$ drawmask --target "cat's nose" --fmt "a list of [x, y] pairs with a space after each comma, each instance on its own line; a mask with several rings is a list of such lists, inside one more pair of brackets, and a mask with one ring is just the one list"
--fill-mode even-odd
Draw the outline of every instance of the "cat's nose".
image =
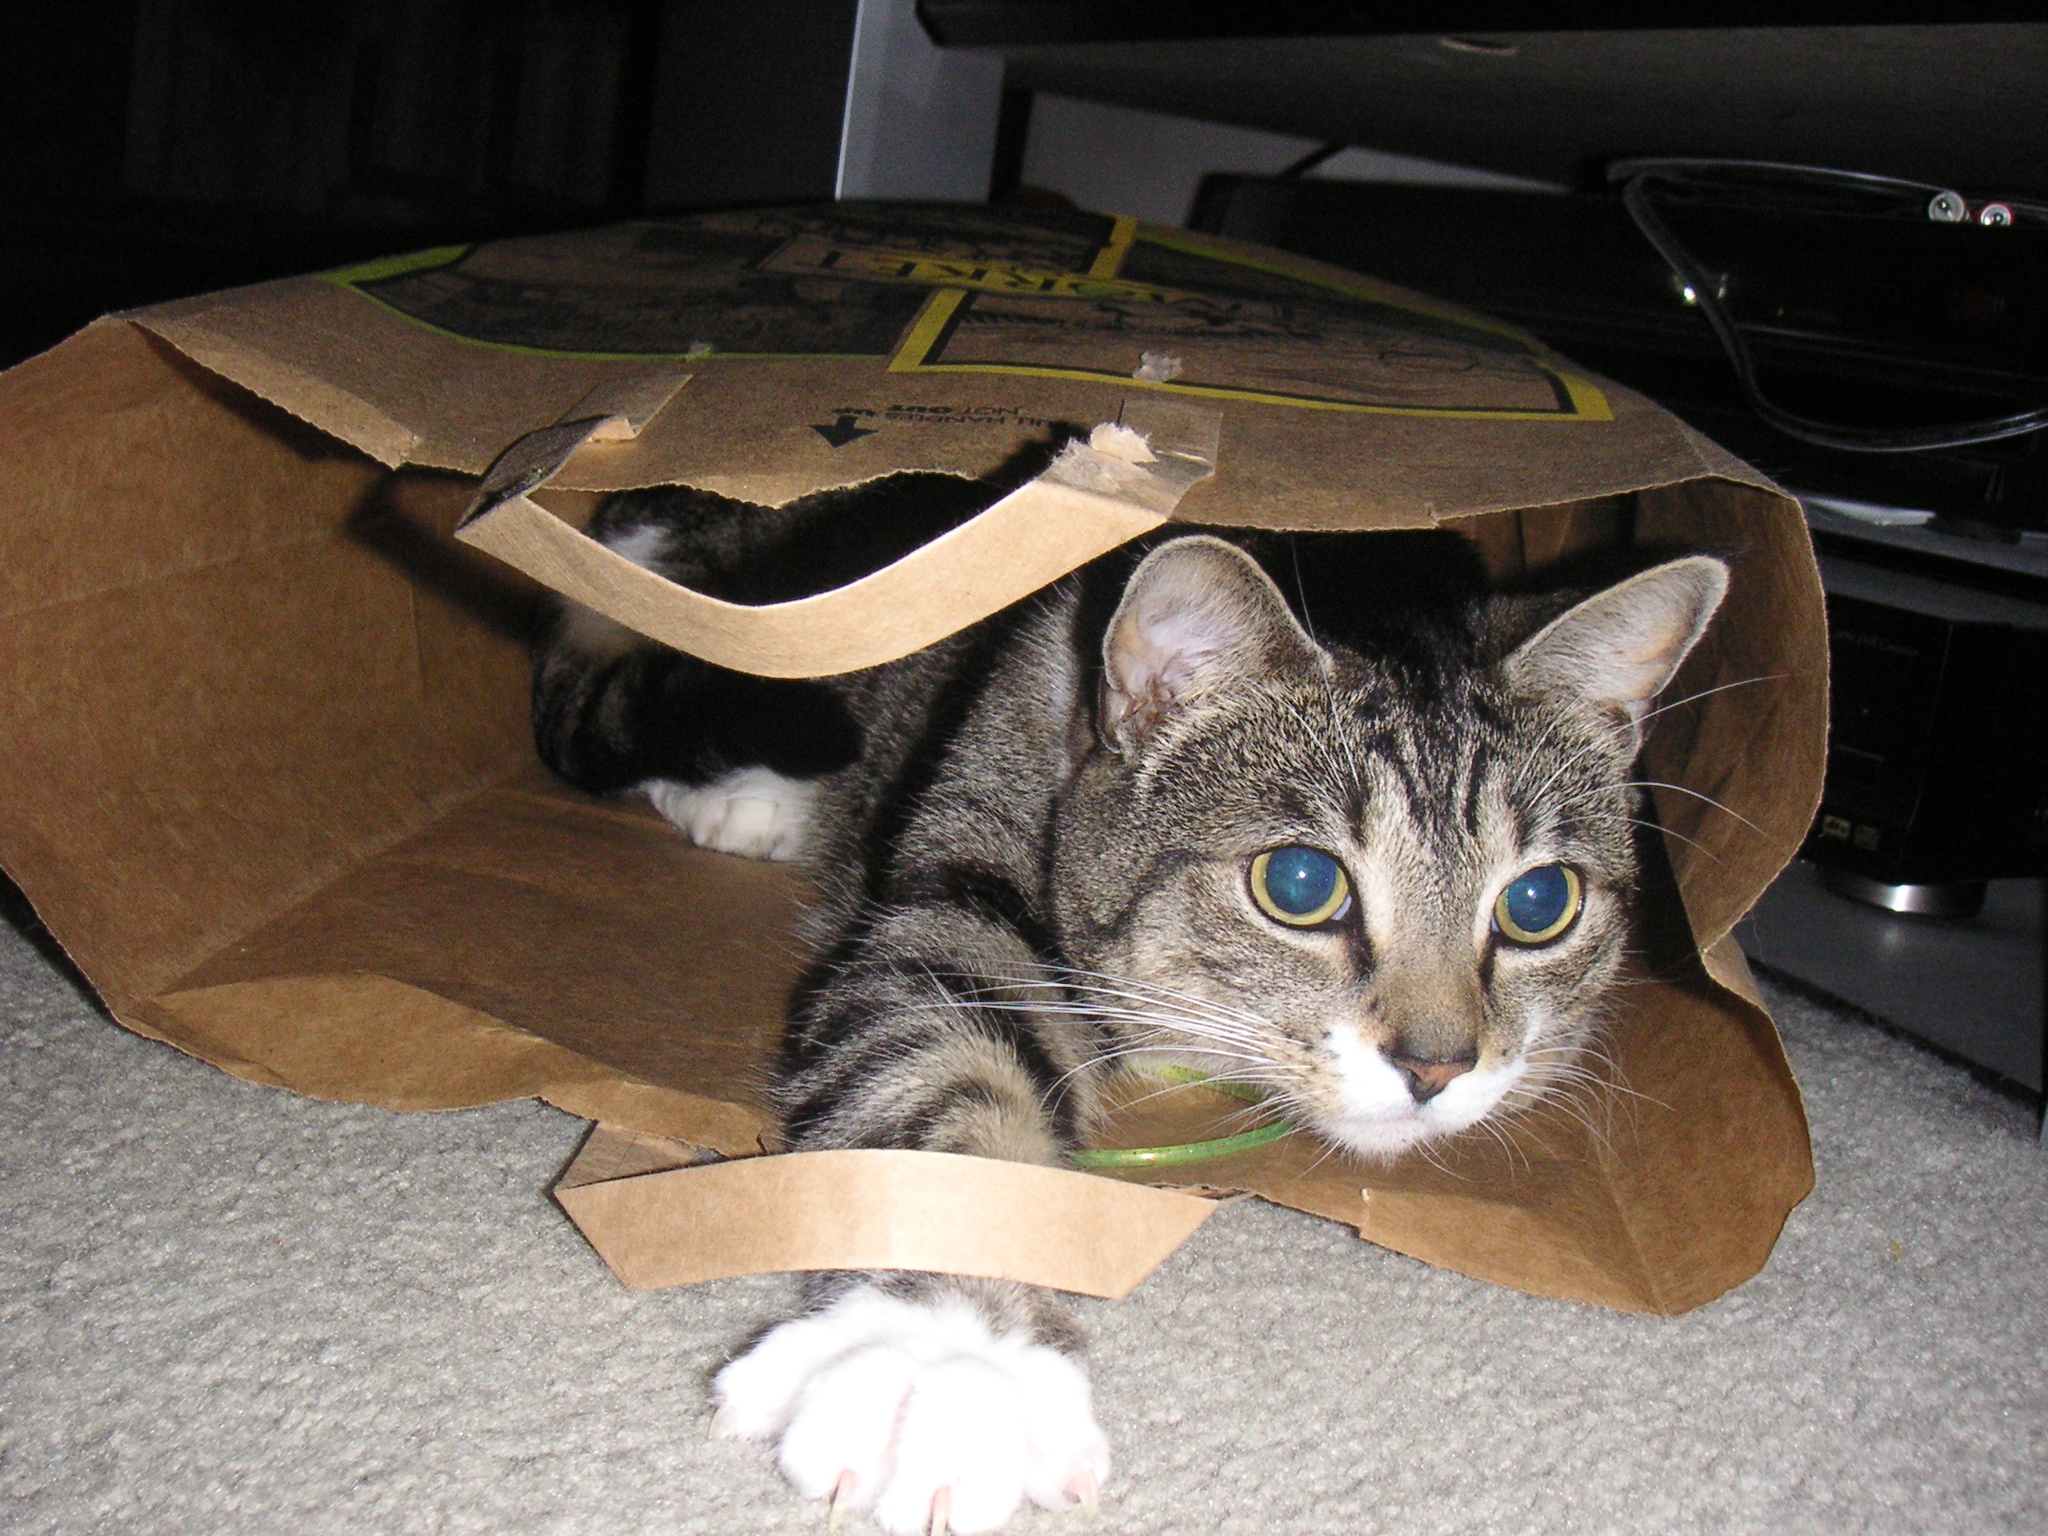
[[1404, 1075], [1411, 1095], [1417, 1103], [1425, 1103], [1437, 1096], [1452, 1080], [1476, 1067], [1476, 1055], [1447, 1060], [1392, 1053], [1389, 1058], [1392, 1065]]

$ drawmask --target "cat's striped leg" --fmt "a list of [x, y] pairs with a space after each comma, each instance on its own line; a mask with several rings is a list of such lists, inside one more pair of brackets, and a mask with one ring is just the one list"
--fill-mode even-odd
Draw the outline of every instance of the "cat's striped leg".
[[[594, 794], [638, 789], [669, 820], [700, 846], [756, 858], [794, 860], [804, 853], [819, 776], [850, 764], [860, 751], [860, 733], [830, 685], [801, 680], [773, 680], [735, 673], [646, 640], [609, 618], [572, 603], [563, 603], [536, 650], [532, 703], [535, 740], [541, 759], [568, 781]], [[668, 558], [668, 545], [681, 536], [660, 523], [628, 522], [618, 527], [593, 526], [603, 542], [635, 562], [677, 577], [694, 575], [693, 564]]]
[[[802, 1494], [867, 1512], [888, 1532], [926, 1532], [939, 1509], [954, 1531], [993, 1531], [1027, 1498], [1046, 1508], [1092, 1503], [1111, 1466], [1108, 1443], [1096, 1421], [1078, 1331], [1049, 1293], [1018, 1284], [901, 1272], [821, 1277], [808, 1314], [775, 1329], [717, 1376], [718, 1432], [777, 1443], [779, 1466]], [[854, 945], [794, 1021], [783, 1102], [795, 1147], [901, 1146], [1055, 1164], [1072, 1144], [1096, 1090], [1082, 1025], [1055, 1006], [1056, 989], [1032, 981], [1045, 967], [1002, 916], [951, 893], [897, 907]]]

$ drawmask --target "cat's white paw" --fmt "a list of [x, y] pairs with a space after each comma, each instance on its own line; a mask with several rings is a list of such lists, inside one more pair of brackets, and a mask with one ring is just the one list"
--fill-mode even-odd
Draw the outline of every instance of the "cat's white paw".
[[801, 858], [819, 786], [813, 781], [788, 778], [763, 767], [741, 768], [706, 786], [690, 786], [656, 778], [640, 786], [654, 807], [698, 846], [757, 859], [788, 861]]
[[1095, 1421], [1086, 1370], [1075, 1359], [1019, 1336], [995, 1336], [979, 1313], [964, 1301], [910, 1302], [861, 1286], [821, 1312], [780, 1325], [716, 1376], [714, 1434], [778, 1443], [778, 1466], [805, 1498], [840, 1497], [841, 1507], [868, 1512], [882, 1529], [903, 1536], [931, 1529], [934, 1501], [944, 1489], [947, 1526], [961, 1534], [996, 1530], [1027, 1498], [1048, 1509], [1091, 1501], [1111, 1468], [1108, 1445]]

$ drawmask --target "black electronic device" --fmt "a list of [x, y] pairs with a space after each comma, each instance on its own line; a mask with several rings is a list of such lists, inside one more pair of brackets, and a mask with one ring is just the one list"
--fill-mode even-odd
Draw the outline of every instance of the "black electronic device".
[[[1292, 249], [1470, 306], [1530, 330], [1563, 352], [1659, 401], [1791, 488], [1843, 500], [1932, 511], [1950, 525], [1995, 538], [2048, 528], [2048, 432], [1919, 453], [1850, 452], [1787, 436], [1753, 410], [1692, 286], [1674, 273], [1613, 191], [1556, 194], [1423, 185], [1215, 175], [1205, 179], [1191, 222], [1196, 228]], [[1858, 188], [1879, 178], [1846, 178], [1847, 191], [1828, 185], [1826, 173], [1771, 177], [1759, 169], [1749, 183], [1733, 173], [1656, 191], [1656, 210], [1712, 280], [1715, 298], [1737, 325], [1767, 394], [1793, 414], [1884, 434], [2013, 414], [2048, 405], [2048, 221], [2032, 218], [2033, 201], [1957, 194], [1965, 218], [1937, 218], [1930, 200], [1886, 199]]]
[[1986, 879], [2048, 873], [2048, 604], [1825, 553], [1820, 556], [1830, 622], [1831, 724], [1827, 775], [1822, 805], [1802, 854], [1838, 874], [1837, 887], [1899, 909], [1944, 914], [1971, 907]]

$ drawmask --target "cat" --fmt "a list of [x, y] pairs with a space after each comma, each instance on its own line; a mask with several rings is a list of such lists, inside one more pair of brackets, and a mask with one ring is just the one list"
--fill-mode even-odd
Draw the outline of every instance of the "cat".
[[[808, 862], [821, 891], [807, 928], [817, 961], [792, 1003], [776, 1089], [788, 1148], [912, 1147], [1060, 1165], [1097, 1130], [1114, 1073], [1175, 1062], [1248, 1089], [1335, 1148], [1382, 1160], [1529, 1104], [1568, 1079], [1619, 978], [1636, 875], [1634, 766], [1646, 714], [1723, 601], [1728, 568], [1715, 556], [1681, 556], [1590, 594], [1487, 595], [1446, 536], [1386, 534], [1306, 546], [1189, 531], [1122, 550], [969, 630], [897, 663], [837, 678], [783, 683], [743, 677], [644, 641], [589, 611], [566, 605], [537, 649], [533, 717], [542, 758], [592, 792], [639, 790], [700, 845]], [[891, 1271], [811, 1277], [807, 1306], [716, 1374], [714, 1434], [768, 1442], [798, 1493], [866, 1513], [888, 1532], [993, 1530], [1022, 1505], [1092, 1504], [1111, 1467], [1074, 1325], [1050, 1294], [1013, 1284]], [[937, 476], [906, 476], [769, 510], [683, 489], [612, 497], [589, 531], [639, 564], [716, 596], [766, 602], [851, 577], [879, 527], [903, 547], [975, 511], [988, 490]], [[1300, 614], [1253, 551], [1282, 573], [1293, 556]]]

